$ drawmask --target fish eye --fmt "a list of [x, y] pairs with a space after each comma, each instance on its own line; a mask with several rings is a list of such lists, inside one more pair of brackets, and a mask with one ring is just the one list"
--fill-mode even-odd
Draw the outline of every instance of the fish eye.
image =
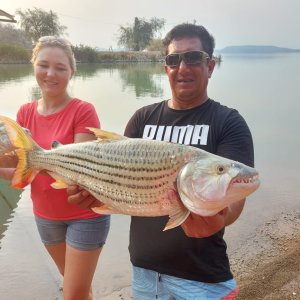
[[218, 164], [217, 169], [218, 174], [221, 174], [225, 173], [225, 167], [223, 165], [219, 165]]

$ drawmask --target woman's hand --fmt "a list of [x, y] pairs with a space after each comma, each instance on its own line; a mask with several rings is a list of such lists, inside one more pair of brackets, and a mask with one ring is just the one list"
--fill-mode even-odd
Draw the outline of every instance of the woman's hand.
[[103, 204], [88, 192], [89, 191], [84, 190], [78, 186], [74, 185], [70, 185], [67, 189], [68, 198], [68, 202], [72, 204], [75, 204], [81, 207], [86, 209], [90, 209], [94, 207], [98, 207], [102, 205]]

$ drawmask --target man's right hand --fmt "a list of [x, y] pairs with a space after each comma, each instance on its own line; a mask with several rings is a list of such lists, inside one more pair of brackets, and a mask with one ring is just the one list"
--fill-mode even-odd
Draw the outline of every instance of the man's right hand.
[[102, 205], [103, 204], [88, 192], [89, 191], [84, 190], [78, 186], [74, 185], [71, 185], [67, 187], [68, 201], [71, 204], [75, 204], [81, 207], [86, 209], [90, 209], [94, 207], [98, 207]]

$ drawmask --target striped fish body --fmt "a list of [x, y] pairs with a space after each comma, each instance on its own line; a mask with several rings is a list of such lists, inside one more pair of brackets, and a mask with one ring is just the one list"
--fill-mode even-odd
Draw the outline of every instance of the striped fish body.
[[140, 139], [123, 139], [111, 141], [97, 141], [59, 146], [51, 150], [28, 151], [28, 164], [30, 168], [38, 170], [46, 169], [67, 183], [75, 183], [87, 190], [98, 199], [108, 205], [97, 212], [118, 213], [139, 216], [157, 216], [168, 215], [173, 212], [186, 211], [185, 207], [173, 193], [177, 193], [176, 182], [178, 173], [184, 164], [199, 155], [198, 149], [177, 144]]

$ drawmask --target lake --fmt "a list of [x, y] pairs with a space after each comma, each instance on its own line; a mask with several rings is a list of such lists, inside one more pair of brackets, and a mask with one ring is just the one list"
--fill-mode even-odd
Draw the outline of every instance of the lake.
[[[299, 210], [299, 192], [298, 188], [300, 164], [299, 114], [300, 108], [299, 93], [300, 71], [300, 54], [274, 54], [270, 55], [223, 55], [223, 61], [216, 68], [209, 84], [208, 94], [212, 98], [230, 107], [236, 108], [245, 118], [252, 132], [254, 141], [256, 167], [260, 173], [262, 184], [259, 190], [248, 199], [243, 213], [239, 220], [227, 230], [228, 248], [233, 247], [242, 242], [241, 236], [246, 236], [255, 230], [269, 219], [284, 212]], [[72, 80], [69, 88], [71, 95], [93, 103], [99, 115], [102, 128], [109, 131], [123, 133], [126, 123], [135, 110], [142, 106], [170, 98], [169, 84], [162, 64], [142, 63], [138, 64], [98, 65], [79, 65], [77, 74]], [[0, 65], [0, 113], [14, 118], [20, 105], [39, 96], [39, 91], [30, 65]], [[107, 246], [115, 250], [102, 256], [103, 267], [107, 272], [98, 295], [106, 295], [128, 283], [128, 262], [119, 268], [127, 275], [121, 278], [111, 267], [119, 259], [123, 263], [127, 258], [128, 217], [116, 217]], [[31, 218], [30, 200], [21, 204], [11, 216], [11, 210], [0, 211], [0, 221], [9, 218], [11, 226], [5, 232], [5, 238], [0, 242], [0, 260], [3, 274], [11, 274], [10, 280], [17, 279], [21, 272], [10, 272], [16, 263], [8, 263], [3, 268], [1, 257], [6, 257], [9, 248], [4, 249], [5, 244], [17, 243], [23, 226], [16, 230], [14, 226], [15, 219], [25, 216]], [[120, 239], [125, 253], [118, 254]], [[22, 255], [22, 249], [15, 249], [15, 255]], [[0, 185], [2, 191], [9, 189]], [[10, 289], [8, 284], [2, 292]], [[50, 287], [45, 281], [45, 290]], [[37, 241], [37, 247], [41, 247]], [[31, 291], [27, 288], [30, 296]]]

